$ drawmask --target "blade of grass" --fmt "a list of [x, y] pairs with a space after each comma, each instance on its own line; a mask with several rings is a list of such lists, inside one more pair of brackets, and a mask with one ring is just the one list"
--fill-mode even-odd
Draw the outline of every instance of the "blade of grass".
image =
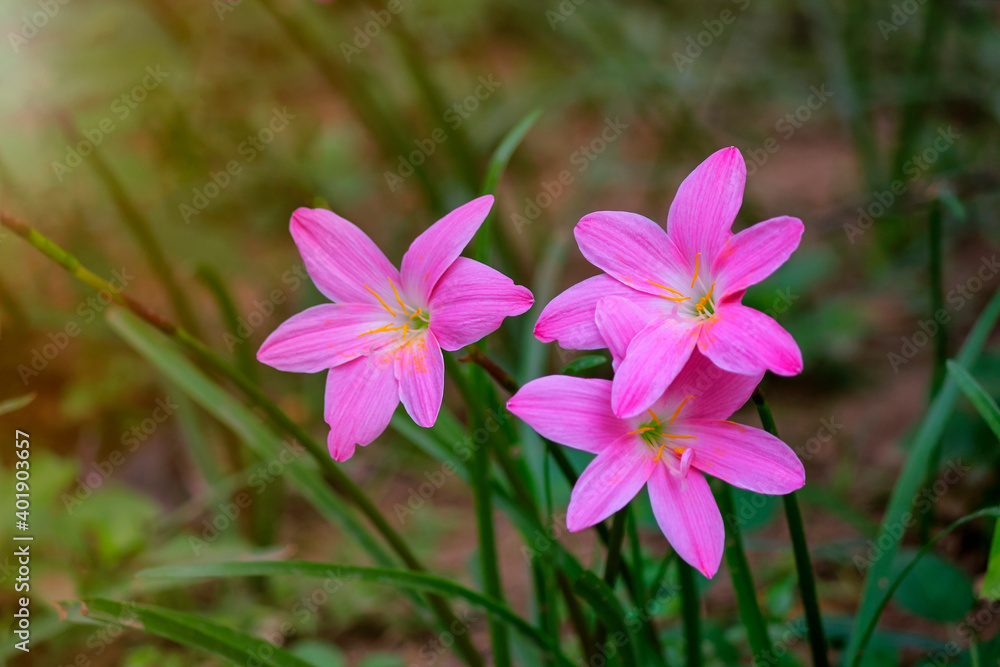
[[[947, 371], [974, 406], [997, 438], [1000, 439], [1000, 408], [994, 400], [967, 371], [950, 360], [947, 364]], [[981, 588], [980, 597], [989, 600], [995, 600], [1000, 599], [1000, 519], [995, 525], [987, 567]]]
[[124, 628], [129, 628], [164, 638], [185, 646], [219, 656], [238, 665], [250, 664], [251, 660], [264, 667], [311, 667], [310, 663], [264, 640], [220, 625], [201, 617], [147, 605], [127, 604], [100, 598], [85, 598], [77, 603], [66, 605], [75, 613], [70, 617], [77, 623], [99, 622]]
[[[812, 566], [801, 512], [795, 492], [783, 496], [783, 502], [794, 554], [800, 595], [805, 612], [813, 662], [816, 667], [828, 667], [828, 649], [822, 623]], [[772, 412], [761, 390], [758, 386], [751, 395], [765, 431], [779, 438]]]
[[572, 665], [555, 644], [551, 644], [545, 634], [520, 617], [502, 602], [456, 583], [450, 579], [424, 572], [414, 572], [402, 570], [301, 561], [237, 561], [200, 565], [159, 567], [140, 572], [138, 576], [146, 578], [183, 578], [187, 579], [229, 577], [274, 576], [292, 576], [344, 580], [357, 580], [463, 599], [483, 609], [495, 618], [516, 630], [542, 650], [553, 656], [563, 665]]
[[[940, 437], [958, 394], [957, 383], [950, 375], [933, 401], [911, 444], [903, 469], [893, 489], [876, 544], [888, 546], [881, 549], [870, 567], [858, 610], [844, 657], [844, 664], [851, 664], [858, 658], [861, 635], [876, 613], [882, 589], [880, 582], [888, 577], [903, 531], [899, 529], [905, 526], [913, 519], [909, 511], [918, 490], [935, 443]], [[969, 368], [978, 357], [988, 335], [993, 329], [1000, 314], [1000, 290], [993, 295], [971, 330], [954, 363], [961, 368]]]
[[891, 581], [883, 594], [877, 602], [874, 612], [864, 626], [858, 642], [858, 647], [850, 663], [844, 662], [849, 667], [858, 667], [863, 659], [863, 652], [876, 628], [877, 624], [882, 612], [906, 577], [923, 557], [944, 537], [955, 529], [966, 523], [982, 517], [1000, 517], [1000, 507], [991, 507], [969, 514], [956, 521], [933, 537], [930, 541], [921, 548], [907, 564]]

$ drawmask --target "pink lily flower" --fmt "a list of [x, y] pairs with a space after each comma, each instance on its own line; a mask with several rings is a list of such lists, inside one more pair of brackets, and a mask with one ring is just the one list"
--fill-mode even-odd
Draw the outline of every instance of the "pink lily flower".
[[742, 201], [746, 176], [746, 166], [737, 148], [731, 147], [712, 154], [683, 181], [669, 210], [666, 229], [641, 215], [623, 212], [597, 212], [584, 217], [575, 228], [575, 237], [585, 258], [605, 272], [569, 288], [545, 307], [535, 327], [536, 337], [543, 342], [557, 341], [567, 349], [596, 349], [605, 346], [595, 320], [596, 303], [604, 297], [622, 297], [637, 305], [645, 314], [644, 326], [629, 344], [629, 353], [616, 373], [612, 395], [614, 413], [625, 418], [642, 414], [669, 386], [696, 348], [719, 367], [734, 373], [752, 375], [768, 370], [780, 375], [795, 375], [802, 371], [801, 352], [792, 337], [773, 319], [740, 303], [746, 288], [763, 280], [781, 266], [798, 246], [804, 229], [801, 220], [786, 215], [762, 222], [734, 235], [730, 230]]
[[417, 237], [403, 257], [401, 271], [397, 270], [365, 233], [348, 221], [327, 210], [302, 208], [294, 211], [289, 228], [316, 288], [334, 303], [315, 306], [288, 319], [266, 339], [257, 354], [258, 360], [282, 371], [311, 373], [328, 369], [324, 417], [331, 429], [328, 439], [329, 452], [336, 461], [345, 461], [353, 455], [357, 445], [366, 446], [385, 430], [400, 400], [417, 425], [430, 428], [435, 422], [443, 399], [444, 365], [442, 350], [455, 351], [495, 331], [506, 317], [525, 313], [533, 303], [532, 293], [483, 263], [459, 256], [486, 218], [494, 199], [487, 194], [452, 211]]
[[[601, 379], [588, 379], [556, 375], [541, 378], [525, 384], [507, 403], [507, 408], [534, 428], [539, 434], [558, 443], [596, 454], [573, 488], [566, 519], [568, 530], [575, 532], [597, 524], [626, 506], [646, 484], [657, 524], [680, 557], [711, 579], [717, 571], [723, 554], [725, 532], [723, 520], [704, 474], [712, 475], [738, 487], [765, 494], [785, 494], [804, 486], [804, 468], [794, 452], [783, 442], [765, 431], [724, 420], [744, 404], [763, 375], [736, 374], [721, 370], [699, 352], [694, 351], [671, 385], [641, 416], [619, 418], [612, 409], [612, 382]], [[642, 328], [646, 313], [625, 298], [603, 299], [597, 308], [598, 318], [614, 324], [603, 329], [617, 364], [621, 365], [636, 327]]]

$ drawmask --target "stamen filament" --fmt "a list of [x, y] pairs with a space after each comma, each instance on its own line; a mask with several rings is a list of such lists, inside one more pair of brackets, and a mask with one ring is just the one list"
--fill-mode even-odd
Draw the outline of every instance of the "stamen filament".
[[692, 396], [687, 396], [678, 407], [673, 414], [668, 423], [669, 424], [673, 424], [679, 413], [689, 399], [693, 398], [693, 394]]
[[670, 438], [683, 439], [697, 439], [697, 436], [685, 435], [670, 434], [666, 434], [662, 437]]
[[656, 283], [651, 280], [647, 280], [647, 282], [655, 286], [668, 291], [679, 296], [683, 294], [676, 290], [666, 286]]
[[396, 299], [406, 315], [410, 314], [405, 304], [401, 299], [391, 278], [387, 276], [390, 285], [394, 293]]
[[691, 287], [694, 288], [695, 283], [697, 279], [699, 271], [700, 259], [700, 252], [696, 254], [696, 264], [693, 279], [692, 277]]
[[654, 422], [657, 426], [660, 426], [660, 422], [657, 417], [655, 413], [650, 409], [647, 409], [647, 411], [651, 416]]
[[381, 327], [359, 334], [358, 333], [358, 337], [375, 333], [386, 332], [403, 329], [406, 327], [395, 326], [391, 324], [386, 324]]
[[639, 434], [655, 430], [655, 428], [653, 427], [643, 427], [631, 432], [626, 433], [629, 434]]
[[673, 449], [674, 453], [678, 455], [678, 456], [682, 456], [683, 454], [686, 450], [686, 448], [680, 447], [674, 447]]
[[396, 313], [388, 306], [378, 294], [365, 284], [364, 285], [365, 289], [369, 291], [393, 317], [396, 317]]
[[662, 455], [664, 449], [666, 445], [666, 443], [662, 444], [661, 444], [658, 450], [657, 454], [654, 458], [654, 462], [659, 461]]

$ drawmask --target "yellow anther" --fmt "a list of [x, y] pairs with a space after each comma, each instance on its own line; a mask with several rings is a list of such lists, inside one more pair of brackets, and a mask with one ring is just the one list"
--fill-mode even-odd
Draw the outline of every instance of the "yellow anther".
[[396, 299], [406, 315], [409, 315], [409, 311], [408, 311], [406, 306], [401, 299], [391, 278], [392, 277], [387, 277]]
[[697, 279], [699, 271], [700, 259], [700, 252], [696, 254], [696, 264], [693, 279], [692, 277], [691, 287], [693, 288]]
[[380, 296], [365, 284], [364, 286], [381, 304], [393, 317], [396, 317], [396, 313], [389, 308], [389, 307], [383, 300]]
[[654, 461], [659, 461], [661, 457], [666, 444], [664, 443], [665, 444], [661, 444], [658, 450], [657, 454], [654, 458]]
[[682, 408], [683, 408], [687, 401], [694, 397], [693, 395], [685, 398], [675, 411], [672, 416], [668, 423], [668, 424], [672, 424], [674, 422]]
[[653, 427], [643, 427], [631, 432], [626, 433], [629, 434], [639, 434], [655, 430], [655, 428]]
[[686, 448], [678, 447], [674, 447], [673, 449], [674, 453], [678, 455], [678, 456], [682, 456], [683, 454], [686, 450]]
[[656, 415], [651, 409], [647, 409], [647, 410], [651, 416], [654, 422], [657, 426], [660, 426], [660, 423]]
[[697, 436], [685, 435], [670, 434], [666, 434], [662, 437], [680, 439], [697, 439]]

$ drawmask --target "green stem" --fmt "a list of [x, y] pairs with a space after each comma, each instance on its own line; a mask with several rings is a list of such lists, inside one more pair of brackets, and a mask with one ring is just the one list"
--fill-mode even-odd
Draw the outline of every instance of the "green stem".
[[[0, 222], [82, 282], [99, 291], [108, 293], [113, 301], [129, 310], [181, 344], [220, 374], [227, 378], [264, 411], [274, 424], [297, 440], [309, 453], [318, 465], [326, 481], [333, 489], [355, 505], [385, 540], [408, 568], [415, 571], [427, 571], [400, 535], [395, 531], [384, 516], [365, 494], [333, 461], [326, 450], [300, 426], [290, 418], [251, 381], [190, 333], [154, 313], [80, 264], [79, 260], [36, 230], [4, 213], [0, 213]], [[445, 599], [437, 595], [427, 595], [427, 601], [444, 628], [459, 627], [462, 622], [452, 611]], [[483, 660], [468, 637], [467, 632], [455, 636], [456, 647], [471, 667], [484, 667]]]
[[[792, 543], [801, 598], [805, 612], [814, 667], [828, 667], [828, 649], [822, 622], [811, 561], [804, 529], [804, 525], [796, 494], [793, 492], [783, 496], [784, 507]], [[778, 438], [776, 425], [770, 408], [759, 387], [753, 391], [752, 398], [765, 431]]]
[[746, 629], [751, 649], [755, 658], [772, 655], [772, 646], [765, 621], [760, 610], [752, 577], [742, 541], [741, 531], [735, 511], [731, 486], [720, 482], [716, 486], [717, 490], [716, 497], [722, 514], [726, 521], [725, 556], [730, 573], [742, 621]]
[[686, 666], [691, 667], [698, 667], [702, 664], [701, 653], [701, 636], [699, 602], [695, 570], [685, 562], [680, 562], [679, 567], [679, 575], [681, 587], [686, 653]]

